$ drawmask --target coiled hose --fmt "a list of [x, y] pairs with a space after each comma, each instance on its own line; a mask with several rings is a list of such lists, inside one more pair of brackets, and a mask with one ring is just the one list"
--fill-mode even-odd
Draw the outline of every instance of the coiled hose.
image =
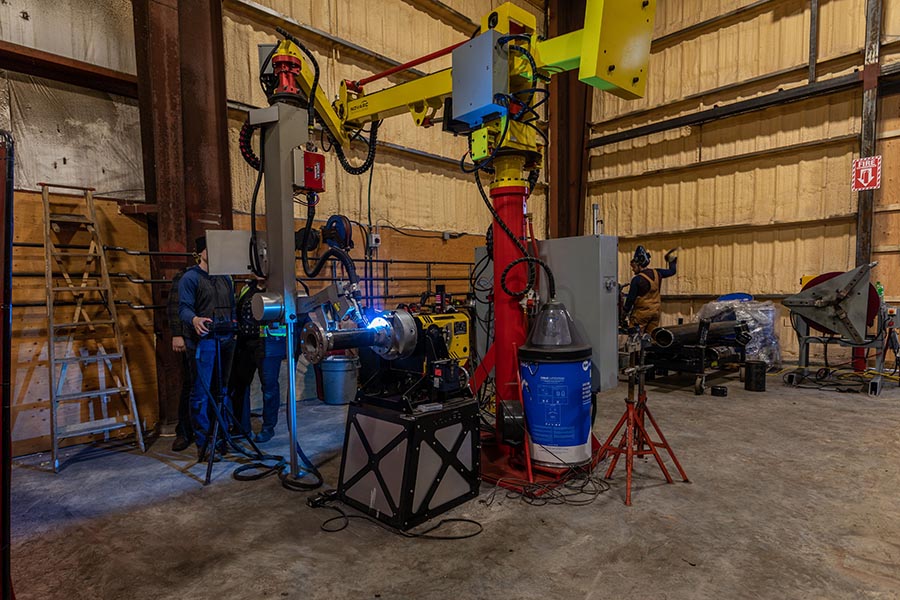
[[[344, 266], [350, 283], [358, 286], [359, 279], [354, 262], [347, 252], [338, 248], [331, 247], [317, 259], [314, 265], [310, 265], [308, 251], [305, 244], [301, 247], [301, 261], [305, 275], [310, 278], [316, 277], [323, 269], [328, 259], [333, 258], [337, 260]], [[308, 194], [309, 200], [306, 223], [304, 227], [304, 240], [309, 236], [316, 213], [315, 209], [316, 199], [314, 193]], [[359, 294], [358, 289], [355, 294]]]
[[524, 295], [533, 288], [533, 281], [530, 281], [523, 290], [519, 291], [510, 290], [506, 282], [507, 277], [510, 271], [517, 265], [523, 263], [535, 264], [541, 267], [547, 275], [548, 281], [548, 293], [551, 300], [555, 298], [556, 294], [556, 287], [554, 275], [549, 267], [545, 262], [538, 258], [530, 256], [524, 256], [510, 262], [501, 274], [500, 282], [502, 290], [507, 294], [514, 297]]

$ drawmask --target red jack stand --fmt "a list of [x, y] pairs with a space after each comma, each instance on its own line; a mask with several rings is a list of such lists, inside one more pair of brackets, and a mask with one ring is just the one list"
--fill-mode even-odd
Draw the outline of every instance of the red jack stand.
[[[627, 409], [602, 447], [600, 453], [601, 461], [609, 452], [614, 455], [605, 475], [606, 479], [610, 479], [621, 455], [626, 454], [626, 487], [625, 506], [631, 506], [631, 489], [634, 457], [652, 454], [669, 484], [674, 482], [657, 449], [663, 448], [667, 451], [684, 482], [690, 481], [646, 404], [647, 399], [644, 383], [645, 372], [651, 367], [643, 365], [643, 350], [631, 352], [631, 365], [626, 371], [629, 377], [628, 395], [625, 399]], [[654, 442], [645, 428], [644, 421], [645, 416], [649, 419], [660, 441]], [[617, 446], [613, 447], [613, 441], [624, 425], [626, 429]], [[640, 366], [633, 364], [640, 353]], [[639, 390], [635, 401], [635, 387]]]

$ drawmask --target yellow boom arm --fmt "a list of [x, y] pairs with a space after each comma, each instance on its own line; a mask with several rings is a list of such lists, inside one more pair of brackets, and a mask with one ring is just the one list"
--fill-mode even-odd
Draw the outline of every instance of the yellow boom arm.
[[[578, 69], [581, 82], [624, 98], [632, 99], [644, 96], [656, 0], [587, 0], [584, 29], [543, 41], [536, 33], [536, 20], [533, 14], [509, 2], [484, 16], [481, 23], [481, 34], [492, 29], [504, 35], [516, 36], [514, 42], [527, 48], [534, 59], [538, 75], [545, 78], [561, 72]], [[331, 135], [342, 145], [349, 144], [350, 134], [367, 123], [409, 112], [418, 126], [430, 124], [429, 111], [432, 115], [443, 107], [445, 99], [453, 95], [452, 70], [446, 69], [371, 93], [342, 81], [338, 99], [331, 105], [320, 85], [315, 94], [315, 108]], [[536, 87], [537, 82], [531, 80], [531, 65], [523, 54], [510, 52], [509, 68], [510, 92]], [[304, 65], [297, 78], [299, 86], [308, 97], [312, 88], [313, 72]], [[303, 59], [300, 51], [292, 42], [284, 40], [276, 51]], [[482, 73], [472, 73], [472, 78], [481, 77]]]

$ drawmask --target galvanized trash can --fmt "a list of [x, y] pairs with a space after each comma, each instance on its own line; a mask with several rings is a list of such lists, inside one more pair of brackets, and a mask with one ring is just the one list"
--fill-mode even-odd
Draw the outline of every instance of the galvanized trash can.
[[331, 405], [340, 405], [347, 404], [356, 397], [359, 366], [358, 359], [344, 356], [329, 356], [320, 363], [323, 390], [324, 402]]

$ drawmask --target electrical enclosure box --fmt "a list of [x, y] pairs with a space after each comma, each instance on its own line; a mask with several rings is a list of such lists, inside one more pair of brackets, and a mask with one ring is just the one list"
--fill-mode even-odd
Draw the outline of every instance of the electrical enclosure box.
[[250, 232], [246, 230], [206, 230], [208, 253], [209, 275], [242, 275], [250, 273], [248, 248], [250, 243]]
[[345, 503], [372, 516], [393, 527], [406, 530], [471, 499], [478, 495], [480, 479], [480, 451], [479, 410], [477, 400], [466, 398], [445, 402], [439, 410], [408, 413], [355, 401], [349, 406], [337, 495]]
[[265, 44], [258, 44], [258, 60], [259, 68], [262, 69], [265, 67], [261, 74], [266, 75], [270, 75], [274, 74], [274, 67], [271, 60], [266, 64], [266, 60], [278, 44], [272, 44], [269, 43]]
[[464, 122], [473, 128], [480, 127], [488, 116], [504, 114], [506, 107], [496, 103], [496, 94], [509, 94], [509, 71], [508, 50], [497, 42], [502, 35], [494, 30], [489, 30], [452, 51], [452, 97], [453, 119]]
[[324, 155], [299, 148], [295, 148], [292, 153], [293, 157], [293, 185], [298, 189], [303, 191], [320, 193], [325, 191], [324, 179], [325, 173], [325, 166]]
[[[538, 241], [539, 256], [550, 266], [555, 278], [558, 300], [564, 304], [572, 317], [579, 332], [592, 345], [592, 387], [595, 392], [616, 388], [618, 380], [618, 237], [592, 235]], [[487, 320], [491, 313], [488, 289], [493, 287], [493, 263], [486, 258], [486, 249], [481, 247], [475, 250], [476, 263], [483, 258], [487, 265], [482, 272], [483, 262], [476, 271], [476, 313], [479, 325], [475, 328], [477, 356], [484, 356], [487, 349]], [[542, 299], [546, 300], [547, 278], [541, 268], [540, 288]]]
[[489, 127], [485, 127], [473, 132], [470, 137], [471, 145], [471, 158], [473, 162], [478, 162], [487, 159], [490, 155], [490, 148], [488, 132]]

